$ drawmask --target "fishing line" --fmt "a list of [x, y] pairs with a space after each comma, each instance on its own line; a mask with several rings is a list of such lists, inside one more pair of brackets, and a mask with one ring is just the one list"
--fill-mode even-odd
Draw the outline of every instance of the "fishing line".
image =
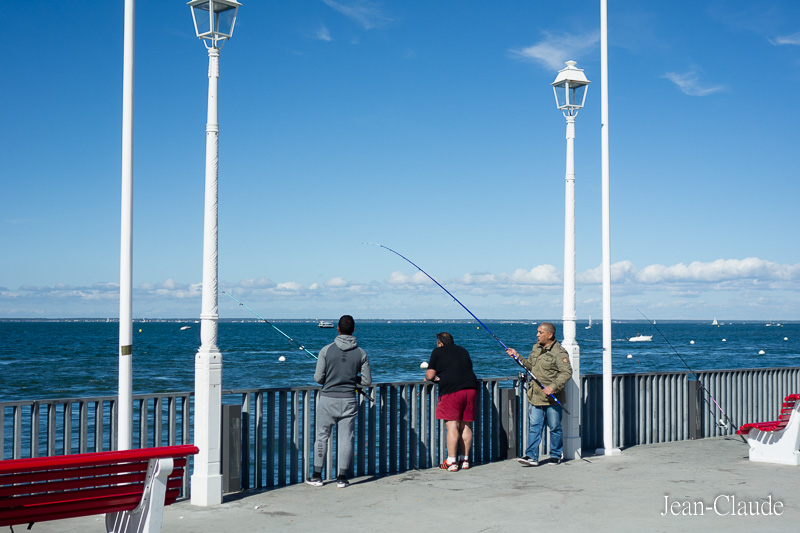
[[[722, 408], [710, 392], [704, 385], [697, 375], [697, 374], [688, 364], [664, 334], [659, 329], [654, 322], [649, 319], [641, 310], [637, 309], [640, 313], [661, 336], [683, 363], [686, 367], [695, 377], [702, 391], [704, 391], [713, 402], [717, 409], [720, 411], [727, 421], [726, 424], [726, 428], [728, 421], [733, 428], [738, 428], [739, 426], [728, 415]], [[708, 405], [710, 413], [715, 414], [707, 398], [703, 396], [704, 401]], [[740, 436], [745, 443], [748, 441], [741, 435]]]
[[[262, 321], [269, 325], [291, 342], [298, 346], [300, 350], [304, 351], [307, 356], [309, 356], [315, 360], [318, 360], [318, 356], [311, 352], [303, 345], [295, 340], [269, 321], [236, 298], [223, 290], [219, 290], [233, 300], [238, 303], [238, 305], [246, 309], [251, 313]], [[373, 399], [366, 392], [359, 388], [356, 388], [357, 392], [363, 395], [372, 403]]]
[[[396, 251], [388, 247], [378, 243], [370, 242], [366, 242], [363, 244], [371, 244], [385, 249], [397, 255], [415, 267], [449, 295], [454, 300], [472, 316], [506, 351], [510, 349], [507, 345], [502, 342], [485, 324], [449, 291], [436, 280], [421, 268], [409, 259]], [[512, 355], [512, 357], [518, 365], [522, 367], [530, 378], [543, 389], [546, 388], [537, 377], [529, 370], [525, 366], [518, 357]], [[570, 414], [569, 412], [553, 394], [548, 395], [562, 408], [565, 413]]]

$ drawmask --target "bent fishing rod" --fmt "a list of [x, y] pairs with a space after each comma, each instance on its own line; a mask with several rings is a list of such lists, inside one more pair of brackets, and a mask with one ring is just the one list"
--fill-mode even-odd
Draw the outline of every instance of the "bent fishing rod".
[[[710, 392], [704, 385], [697, 375], [697, 374], [688, 364], [668, 339], [661, 331], [652, 320], [649, 319], [642, 311], [637, 309], [640, 313], [661, 336], [679, 358], [690, 373], [694, 374], [697, 381], [701, 389], [713, 402], [716, 407], [726, 419], [726, 428], [728, 423], [735, 429], [735, 428], [739, 427], [732, 419], [722, 408]], [[708, 406], [710, 413], [715, 414], [704, 394], [703, 399]], [[745, 443], [747, 442], [743, 435], [739, 435]]]
[[[378, 243], [371, 242], [367, 242], [363, 244], [371, 244], [385, 249], [397, 255], [415, 267], [449, 295], [457, 303], [464, 309], [502, 346], [507, 353], [510, 348], [499, 339], [484, 323], [461, 302], [449, 291], [435, 279], [412, 261], [398, 252], [388, 247]], [[527, 368], [517, 356], [509, 354], [519, 366], [523, 368], [528, 376], [543, 389], [547, 387]], [[554, 400], [562, 409], [565, 413], [570, 414], [566, 407], [556, 398], [554, 394], [547, 395]]]
[[[309, 356], [315, 360], [318, 360], [318, 356], [311, 352], [301, 344], [292, 338], [276, 326], [236, 298], [223, 290], [220, 291], [233, 300], [238, 303], [238, 305], [248, 310], [252, 314], [270, 326], [286, 338], [291, 342], [298, 346], [300, 350], [304, 351], [307, 356]], [[367, 394], [364, 390], [357, 387], [356, 391], [366, 397], [370, 402], [374, 401], [372, 397]]]

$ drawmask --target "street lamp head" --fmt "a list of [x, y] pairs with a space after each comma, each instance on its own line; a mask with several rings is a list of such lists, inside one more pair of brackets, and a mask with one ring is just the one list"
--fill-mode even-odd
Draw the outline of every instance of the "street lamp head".
[[220, 48], [225, 41], [231, 37], [234, 29], [237, 12], [241, 4], [234, 0], [193, 0], [187, 3], [191, 8], [197, 37], [203, 39], [207, 48]]
[[586, 78], [583, 70], [575, 67], [576, 61], [566, 61], [567, 66], [559, 71], [555, 80], [552, 84], [558, 109], [569, 115], [573, 115], [584, 106], [588, 84], [591, 82]]

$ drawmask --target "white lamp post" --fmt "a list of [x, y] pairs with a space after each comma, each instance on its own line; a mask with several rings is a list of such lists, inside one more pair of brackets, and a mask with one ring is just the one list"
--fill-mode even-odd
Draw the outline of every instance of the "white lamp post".
[[584, 104], [589, 82], [582, 69], [575, 68], [576, 61], [567, 61], [564, 69], [560, 70], [555, 80], [552, 84], [558, 109], [562, 111], [567, 122], [566, 137], [567, 142], [566, 169], [564, 275], [563, 318], [562, 324], [563, 334], [562, 346], [569, 352], [573, 373], [572, 379], [566, 388], [568, 414], [563, 418], [564, 438], [563, 455], [565, 459], [573, 459], [580, 455], [580, 351], [576, 339], [576, 284], [575, 261], [575, 184], [574, 157], [575, 117]]
[[608, 89], [608, 43], [607, 0], [600, 0], [601, 11], [600, 21], [601, 31], [601, 112], [602, 220], [602, 273], [603, 295], [603, 376], [602, 380], [603, 414], [603, 446], [594, 453], [606, 455], [616, 455], [621, 453], [620, 448], [613, 448], [612, 393], [612, 335], [611, 312], [611, 269], [610, 246], [610, 170], [609, 147], [609, 112]]
[[222, 355], [217, 346], [218, 318], [218, 225], [217, 221], [219, 132], [218, 109], [219, 50], [226, 40], [231, 37], [240, 3], [232, 0], [194, 0], [187, 3], [192, 11], [197, 37], [202, 39], [208, 51], [209, 61], [209, 71], [208, 109], [206, 133], [205, 198], [204, 221], [201, 329], [201, 344], [195, 360], [194, 441], [200, 452], [195, 458], [191, 486], [191, 502], [195, 505], [208, 506], [222, 503], [221, 446], [221, 409]]
[[127, 450], [132, 448], [132, 372], [133, 328], [132, 324], [133, 224], [133, 122], [134, 92], [134, 50], [135, 0], [126, 0], [124, 10], [123, 96], [122, 135], [121, 233], [120, 246], [120, 296], [119, 341], [118, 432], [117, 450]]

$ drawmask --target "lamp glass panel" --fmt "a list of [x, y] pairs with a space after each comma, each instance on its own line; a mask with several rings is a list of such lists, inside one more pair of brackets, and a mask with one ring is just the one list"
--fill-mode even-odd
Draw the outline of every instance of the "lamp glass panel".
[[223, 35], [230, 36], [234, 22], [236, 13], [236, 9], [234, 7], [226, 6], [221, 6], [216, 3], [217, 10], [215, 24], [215, 32]]
[[554, 91], [557, 103], [557, 107], [560, 109], [564, 107], [568, 104], [567, 100], [568, 90], [564, 83], [554, 86]]
[[577, 87], [571, 87], [570, 94], [570, 100], [569, 104], [573, 107], [582, 107], [584, 103], [585, 94], [587, 86], [585, 85], [581, 85]]
[[211, 15], [209, 11], [209, 2], [204, 2], [204, 3], [192, 6], [194, 18], [196, 26], [196, 31], [199, 36], [207, 34], [211, 31]]

